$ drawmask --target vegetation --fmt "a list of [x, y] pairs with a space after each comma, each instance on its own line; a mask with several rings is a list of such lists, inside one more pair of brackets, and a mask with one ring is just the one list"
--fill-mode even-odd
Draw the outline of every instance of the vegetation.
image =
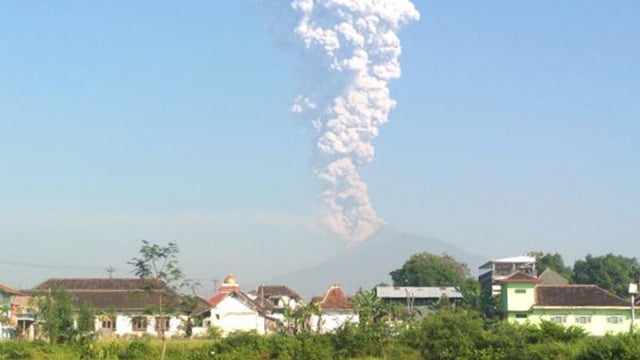
[[[445, 298], [432, 305], [428, 317], [413, 317], [400, 305], [383, 303], [373, 291], [361, 290], [351, 299], [360, 316], [359, 324], [346, 323], [333, 334], [317, 334], [317, 325], [310, 320], [321, 313], [315, 304], [285, 310], [285, 320], [280, 333], [263, 336], [250, 332], [236, 332], [224, 338], [220, 329], [211, 327], [207, 339], [166, 339], [161, 325], [158, 338], [96, 340], [92, 338], [94, 312], [85, 305], [75, 314], [68, 293], [62, 289], [53, 289], [37, 296], [42, 322], [51, 342], [26, 342], [14, 341], [0, 342], [0, 359], [71, 359], [128, 360], [162, 358], [181, 360], [203, 359], [242, 360], [298, 359], [337, 360], [424, 359], [428, 360], [471, 359], [479, 360], [542, 359], [576, 360], [640, 359], [640, 334], [634, 333], [599, 337], [589, 336], [580, 327], [568, 327], [548, 322], [532, 325], [518, 325], [500, 321], [499, 298], [482, 294], [478, 282], [469, 276], [469, 268], [449, 256], [422, 253], [411, 256], [401, 267], [390, 273], [395, 285], [414, 286], [448, 285], [457, 287], [464, 294], [465, 302], [455, 307]], [[627, 282], [637, 281], [640, 270], [636, 259], [609, 254], [601, 257], [587, 256], [585, 260], [577, 260], [573, 269], [565, 266], [560, 254], [529, 253], [537, 258], [540, 269], [551, 268], [563, 275], [571, 274], [574, 282], [594, 283], [625, 296]], [[184, 278], [177, 263], [178, 247], [174, 244], [160, 246], [143, 241], [140, 257], [130, 260], [137, 276], [149, 281], [149, 291], [160, 291], [159, 283], [175, 288]], [[163, 314], [172, 311], [187, 311], [194, 306], [191, 298], [181, 304], [164, 296], [159, 296], [157, 313]]]
[[557, 253], [531, 252], [527, 254], [536, 259], [536, 268], [539, 275], [543, 273], [548, 267], [564, 277], [568, 280], [571, 280], [573, 273], [571, 266], [566, 266], [562, 257], [561, 254]]
[[74, 326], [74, 313], [70, 296], [67, 291], [63, 288], [58, 287], [50, 290], [45, 293], [38, 294], [36, 298], [43, 323], [43, 327], [51, 342], [59, 344], [72, 342], [77, 334], [77, 330]]
[[603, 256], [597, 256], [587, 255], [585, 259], [576, 261], [573, 268], [573, 282], [581, 284], [595, 284], [620, 296], [624, 297], [628, 295], [628, 283], [637, 282], [640, 278], [640, 265], [636, 258], [631, 258], [618, 255], [608, 254]]
[[166, 342], [166, 348], [161, 340], [144, 338], [136, 340], [106, 340], [86, 342], [60, 343], [26, 342], [15, 341], [0, 342], [0, 359], [76, 359], [121, 360], [151, 359], [160, 357], [164, 347], [168, 359], [182, 360], [209, 359], [225, 360], [316, 359], [321, 360], [340, 359], [416, 359], [438, 360], [461, 359], [493, 359], [497, 360], [524, 359], [569, 359], [573, 360], [594, 359], [640, 359], [640, 336], [636, 334], [596, 337], [587, 336], [580, 328], [566, 327], [552, 323], [543, 323], [538, 326], [526, 325], [515, 325], [502, 322], [492, 325], [487, 323], [481, 314], [473, 310], [446, 307], [419, 321], [409, 320], [399, 323], [381, 321], [367, 322], [367, 326], [357, 325], [346, 325], [333, 334], [320, 334], [300, 333], [296, 335], [278, 334], [262, 336], [249, 332], [234, 333], [223, 339], [218, 338], [209, 340], [174, 339]]
[[[142, 240], [142, 244], [139, 252], [141, 256], [130, 259], [129, 264], [133, 266], [135, 275], [145, 280], [145, 290], [152, 296], [157, 296], [157, 309], [153, 309], [154, 313], [158, 314], [158, 318], [164, 318], [170, 307], [180, 308], [180, 299], [177, 298], [176, 288], [181, 287], [185, 285], [185, 277], [178, 263], [177, 257], [179, 250], [177, 244], [171, 242], [164, 246], [156, 244], [152, 244], [146, 240]], [[159, 321], [156, 328], [163, 345], [160, 359], [165, 359], [166, 347], [166, 342], [165, 331], [168, 330], [164, 321]], [[168, 287], [174, 292], [166, 291]]]
[[450, 286], [461, 287], [470, 276], [470, 272], [467, 265], [459, 262], [451, 256], [446, 254], [440, 255], [423, 252], [424, 253], [414, 254], [404, 263], [402, 267], [391, 272], [390, 273], [394, 286]]

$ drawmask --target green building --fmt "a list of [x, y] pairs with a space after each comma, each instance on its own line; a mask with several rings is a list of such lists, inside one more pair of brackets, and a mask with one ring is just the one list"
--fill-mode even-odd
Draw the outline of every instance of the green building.
[[612, 334], [631, 331], [631, 303], [595, 285], [546, 285], [540, 284], [540, 279], [521, 272], [517, 272], [501, 281], [502, 308], [507, 321], [515, 323], [527, 323], [536, 324], [544, 320], [553, 322], [567, 326], [578, 326], [584, 328], [589, 334], [596, 335]]

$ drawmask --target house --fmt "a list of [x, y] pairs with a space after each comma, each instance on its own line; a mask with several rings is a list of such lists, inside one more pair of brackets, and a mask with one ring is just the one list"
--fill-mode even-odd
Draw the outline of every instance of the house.
[[[53, 289], [62, 288], [70, 295], [73, 308], [77, 310], [86, 305], [96, 312], [95, 328], [98, 333], [104, 336], [116, 335], [125, 336], [157, 335], [160, 329], [164, 330], [165, 336], [172, 336], [182, 334], [182, 325], [187, 316], [177, 314], [177, 308], [182, 299], [181, 295], [177, 293], [162, 282], [127, 278], [116, 279], [108, 278], [63, 278], [61, 279], [49, 279], [30, 291], [33, 296], [47, 296]], [[163, 315], [157, 310], [161, 300], [163, 304]]]
[[275, 310], [279, 310], [287, 308], [292, 309], [299, 305], [301, 298], [299, 294], [287, 286], [281, 285], [262, 285], [257, 288], [257, 290], [251, 293], [256, 298], [262, 298], [268, 301], [272, 305]]
[[536, 267], [536, 260], [534, 257], [526, 256], [518, 256], [514, 257], [492, 260], [479, 267], [479, 281], [483, 290], [486, 294], [499, 295], [501, 291], [500, 281], [519, 271], [532, 276], [537, 276]]
[[463, 300], [463, 296], [460, 291], [453, 287], [406, 287], [378, 286], [376, 289], [376, 296], [384, 302], [397, 304], [406, 307], [410, 314], [414, 313], [423, 314], [428, 307], [436, 303], [442, 298], [446, 298], [453, 303], [458, 303]]
[[568, 326], [572, 325], [581, 327], [592, 335], [614, 334], [629, 331], [631, 324], [631, 303], [595, 285], [546, 285], [540, 284], [540, 278], [521, 272], [517, 272], [501, 281], [502, 306], [506, 320], [515, 323], [527, 323], [536, 324], [544, 320]]
[[236, 331], [254, 331], [259, 334], [264, 334], [275, 329], [275, 320], [268, 316], [273, 307], [268, 299], [260, 297], [253, 297], [241, 291], [240, 287], [236, 279], [233, 275], [229, 275], [224, 278], [223, 282], [216, 293], [208, 300], [209, 308], [201, 314], [203, 321], [204, 327], [219, 327], [224, 336]]
[[3, 284], [0, 284], [0, 339], [6, 339], [15, 337], [18, 323], [18, 313], [20, 312], [19, 303], [19, 298], [24, 297], [24, 294], [15, 289]]
[[317, 305], [319, 310], [319, 314], [311, 316], [310, 323], [317, 326], [316, 332], [324, 333], [333, 332], [342, 326], [347, 323], [359, 323], [359, 316], [350, 300], [339, 285], [331, 285], [322, 297], [314, 297], [311, 302]]
[[288, 310], [294, 311], [299, 308], [302, 304], [300, 295], [289, 287], [282, 285], [261, 285], [256, 290], [249, 293], [250, 297], [261, 305], [267, 304], [269, 308], [269, 317], [284, 325], [287, 320], [285, 314]]

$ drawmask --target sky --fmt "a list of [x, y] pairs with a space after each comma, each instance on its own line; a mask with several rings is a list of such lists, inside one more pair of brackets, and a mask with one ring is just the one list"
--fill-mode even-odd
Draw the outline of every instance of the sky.
[[[290, 112], [300, 81], [296, 53], [275, 38], [267, 7], [257, 1], [42, 1], [0, 0], [0, 282], [23, 289], [55, 276], [106, 276], [106, 267], [116, 267], [116, 276], [131, 276], [131, 267], [125, 263], [137, 254], [142, 238], [155, 243], [177, 242], [184, 273], [208, 286], [230, 272], [250, 282], [318, 263], [346, 248], [342, 241], [321, 225], [318, 194], [322, 186], [311, 170], [315, 135]], [[397, 105], [375, 141], [375, 159], [361, 170], [375, 209], [382, 218], [397, 229], [445, 241], [486, 258], [516, 256], [531, 250], [560, 252], [569, 263], [588, 254], [616, 253], [636, 257], [640, 230], [640, 141], [639, 2], [555, 1], [520, 2], [491, 0], [480, 2], [414, 0], [422, 18], [400, 30], [402, 77], [389, 85]]]

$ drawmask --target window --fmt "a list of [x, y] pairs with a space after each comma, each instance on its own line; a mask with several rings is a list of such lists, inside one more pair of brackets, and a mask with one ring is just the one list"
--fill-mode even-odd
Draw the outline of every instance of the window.
[[584, 324], [591, 323], [591, 316], [577, 316], [575, 320], [577, 324]]
[[132, 330], [135, 331], [139, 332], [146, 331], [147, 327], [147, 318], [142, 316], [138, 317], [134, 317], [132, 320]]
[[517, 319], [525, 319], [529, 316], [527, 314], [523, 313], [516, 313], [515, 316]]
[[567, 316], [552, 316], [550, 319], [551, 322], [558, 323], [566, 323], [567, 319]]
[[169, 330], [170, 326], [170, 318], [167, 316], [160, 316], [155, 318], [155, 330], [158, 331], [162, 330], [164, 331]]
[[522, 294], [526, 293], [526, 289], [515, 289], [515, 293], [520, 294]]
[[623, 317], [619, 316], [610, 316], [608, 317], [607, 318], [607, 323], [614, 324], [619, 324], [624, 322], [624, 321]]
[[114, 317], [108, 316], [104, 316], [103, 318], [102, 316], [101, 327], [103, 329], [115, 330], [116, 328], [116, 318]]

